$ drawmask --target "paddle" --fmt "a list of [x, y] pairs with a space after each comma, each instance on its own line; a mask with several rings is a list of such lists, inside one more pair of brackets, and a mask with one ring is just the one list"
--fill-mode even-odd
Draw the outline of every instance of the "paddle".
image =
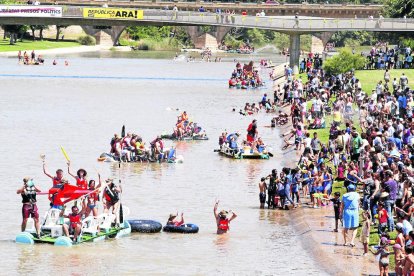
[[121, 137], [124, 138], [125, 136], [125, 125], [123, 125], [122, 128], [121, 133]]
[[70, 159], [68, 155], [62, 145], [61, 147], [60, 147], [62, 152], [64, 156], [68, 163], [69, 161], [70, 163]]

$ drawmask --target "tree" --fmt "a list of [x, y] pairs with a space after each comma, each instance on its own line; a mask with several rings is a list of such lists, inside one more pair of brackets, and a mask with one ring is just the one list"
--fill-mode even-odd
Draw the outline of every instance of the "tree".
[[409, 18], [413, 18], [414, 16], [414, 0], [386, 0], [384, 8], [384, 12], [389, 16], [395, 18], [402, 18], [405, 16]]
[[342, 50], [336, 55], [326, 60], [323, 65], [323, 69], [328, 73], [335, 75], [347, 72], [352, 70], [356, 70], [364, 68], [365, 63], [365, 58], [360, 55], [354, 55], [348, 51]]
[[2, 26], [6, 34], [7, 33], [8, 33], [10, 38], [10, 44], [13, 45], [16, 43], [18, 35], [20, 35], [20, 38], [22, 42], [23, 35], [27, 32], [28, 28], [28, 26], [24, 25], [4, 25]]
[[60, 33], [61, 35], [61, 30], [66, 28], [69, 26], [67, 25], [56, 25], [56, 39], [54, 40], [58, 41], [59, 39]]

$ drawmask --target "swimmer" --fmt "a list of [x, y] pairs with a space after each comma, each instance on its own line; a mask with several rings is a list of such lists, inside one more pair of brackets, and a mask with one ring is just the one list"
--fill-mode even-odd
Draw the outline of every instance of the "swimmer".
[[263, 176], [259, 184], [259, 193], [260, 205], [260, 209], [264, 209], [264, 207], [266, 200], [266, 194], [267, 186], [265, 182], [266, 179]]
[[[237, 217], [237, 216], [234, 212], [230, 211], [232, 210], [228, 211], [223, 210], [219, 212], [217, 210], [219, 202], [220, 201], [216, 201], [214, 208], [214, 215], [216, 220], [217, 228], [217, 234], [222, 234], [227, 233], [229, 229], [229, 225], [231, 221]], [[229, 216], [229, 212], [230, 213], [232, 214], [230, 218]]]

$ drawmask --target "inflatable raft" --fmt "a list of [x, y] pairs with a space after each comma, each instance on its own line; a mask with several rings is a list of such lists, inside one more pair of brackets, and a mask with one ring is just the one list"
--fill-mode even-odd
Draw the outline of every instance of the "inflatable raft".
[[[172, 158], [166, 158], [168, 159], [159, 158], [163, 161], [160, 162], [159, 160], [146, 157], [145, 156], [141, 157], [139, 156], [133, 157], [133, 161], [130, 162], [135, 163], [140, 163], [144, 162], [155, 163], [183, 163], [184, 159], [182, 155], [177, 155], [176, 157]], [[96, 159], [100, 162], [120, 162], [119, 157], [112, 155], [114, 154], [107, 153], [103, 153]]]
[[131, 226], [131, 231], [133, 232], [146, 233], [157, 233], [161, 231], [162, 229], [162, 224], [156, 221], [150, 220], [128, 220], [128, 221]]
[[180, 226], [169, 225], [165, 225], [163, 228], [163, 230], [164, 232], [179, 233], [189, 234], [198, 233], [199, 229], [199, 228], [197, 225], [193, 224], [184, 224]]

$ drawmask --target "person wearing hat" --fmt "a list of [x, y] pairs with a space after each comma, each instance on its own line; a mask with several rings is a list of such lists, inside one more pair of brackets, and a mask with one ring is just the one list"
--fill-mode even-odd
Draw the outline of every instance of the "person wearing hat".
[[177, 227], [183, 225], [184, 223], [184, 217], [182, 212], [181, 215], [179, 219], [178, 218], [178, 212], [176, 213], [171, 213], [166, 224], [166, 225], [177, 226]]
[[67, 163], [68, 167], [68, 174], [73, 177], [76, 181], [76, 185], [80, 188], [83, 189], [87, 189], [88, 187], [88, 182], [86, 178], [87, 174], [86, 170], [82, 169], [82, 168], [77, 171], [76, 175], [72, 174], [70, 168], [70, 161]]
[[[219, 204], [219, 200], [217, 200], [214, 207], [214, 215], [216, 220], [217, 230], [217, 234], [223, 234], [228, 232], [229, 230], [229, 226], [230, 222], [236, 218], [237, 216], [234, 212], [230, 211], [223, 210], [219, 212], [217, 210]], [[229, 216], [230, 212], [231, 214], [230, 218]]]
[[354, 241], [357, 233], [356, 229], [358, 228], [359, 224], [359, 207], [360, 197], [356, 190], [356, 185], [350, 184], [347, 188], [348, 192], [343, 195], [342, 200], [341, 206], [343, 223], [343, 228], [344, 246], [348, 245], [348, 239], [347, 241], [348, 231], [352, 231], [350, 243], [349, 244], [353, 248], [355, 245]]
[[21, 226], [21, 231], [24, 232], [26, 228], [28, 218], [31, 217], [33, 218], [36, 231], [37, 237], [40, 237], [40, 231], [39, 216], [38, 209], [36, 203], [36, 196], [37, 192], [41, 192], [41, 190], [37, 188], [34, 184], [33, 179], [29, 177], [25, 177], [23, 180], [23, 186], [17, 190], [17, 194], [20, 194], [22, 197], [22, 216], [23, 218]]
[[389, 265], [389, 258], [390, 252], [388, 248], [389, 242], [389, 241], [386, 237], [382, 237], [380, 241], [380, 246], [377, 251], [374, 255], [377, 256], [379, 255], [379, 263], [380, 275], [388, 275]]

